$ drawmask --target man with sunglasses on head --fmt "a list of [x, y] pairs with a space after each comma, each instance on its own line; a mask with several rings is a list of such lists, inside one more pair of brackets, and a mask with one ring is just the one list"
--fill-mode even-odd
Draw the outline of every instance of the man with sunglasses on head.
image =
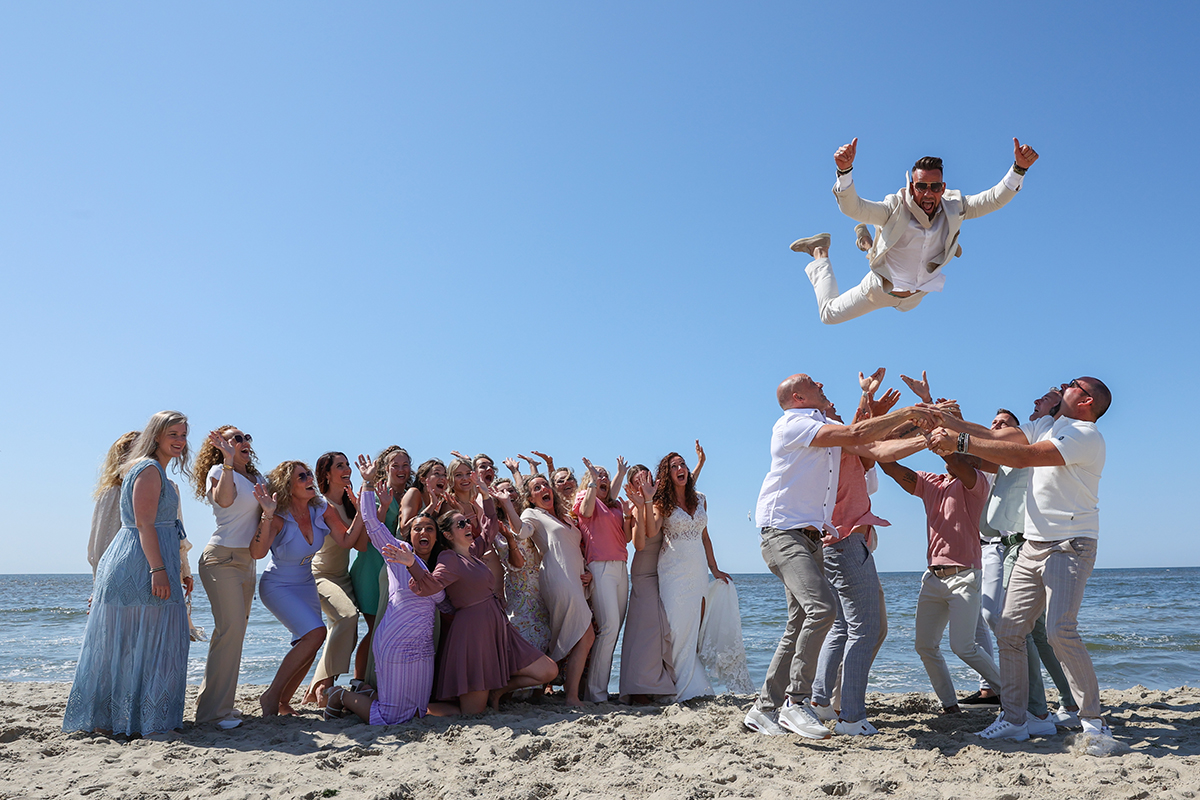
[[[985, 215], [1007, 204], [1020, 190], [1025, 172], [1039, 157], [1033, 148], [1014, 139], [1014, 163], [1000, 183], [983, 193], [963, 196], [958, 190], [946, 190], [941, 158], [927, 156], [915, 162], [907, 186], [879, 202], [860, 199], [855, 190], [852, 173], [858, 138], [836, 150], [837, 179], [833, 190], [841, 212], [861, 223], [856, 228], [858, 248], [866, 251], [871, 270], [858, 286], [840, 295], [828, 256], [831, 234], [824, 233], [794, 241], [791, 250], [810, 254], [815, 260], [805, 268], [815, 290], [821, 322], [836, 325], [879, 308], [892, 307], [904, 312], [916, 307], [928, 292], [941, 291], [945, 280], [943, 269], [952, 258], [962, 254], [958, 241], [961, 221]], [[874, 225], [877, 232], [873, 238], [867, 226]]]
[[1111, 392], [1100, 379], [1084, 376], [1071, 381], [1063, 389], [1058, 412], [1020, 426], [992, 430], [940, 412], [941, 426], [930, 434], [930, 448], [939, 453], [969, 453], [1003, 466], [1031, 469], [1026, 495], [1024, 542], [1010, 577], [997, 634], [1000, 656], [1002, 715], [979, 736], [1023, 741], [1030, 735], [1027, 719], [1029, 677], [1025, 640], [1044, 609], [1048, 636], [1076, 700], [1084, 733], [1111, 740], [1111, 731], [1101, 718], [1098, 683], [1091, 659], [1077, 632], [1077, 618], [1087, 580], [1094, 566], [1099, 527], [1098, 488], [1105, 459], [1105, 442], [1095, 423], [1111, 405]]

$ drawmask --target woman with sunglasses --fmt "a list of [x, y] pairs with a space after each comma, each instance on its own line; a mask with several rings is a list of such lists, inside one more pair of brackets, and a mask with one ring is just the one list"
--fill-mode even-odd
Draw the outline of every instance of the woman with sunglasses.
[[196, 496], [211, 504], [217, 527], [200, 557], [198, 570], [210, 604], [214, 621], [204, 675], [197, 699], [196, 723], [214, 723], [223, 731], [241, 725], [241, 712], [234, 706], [244, 640], [255, 589], [256, 565], [248, 548], [259, 524], [261, 508], [254, 496], [255, 486], [266, 483], [257, 467], [251, 436], [232, 424], [215, 428], [200, 447], [193, 470]]
[[595, 639], [585, 588], [593, 578], [586, 570], [582, 548], [582, 534], [568, 515], [563, 500], [544, 475], [535, 474], [526, 478], [522, 491], [522, 499], [527, 507], [520, 518], [533, 525], [533, 541], [542, 554], [539, 586], [550, 616], [551, 628], [550, 658], [556, 662], [565, 660], [564, 683], [567, 704], [576, 707], [584, 705], [579, 696], [580, 684], [585, 665]]
[[[386, 565], [388, 580], [387, 604], [380, 618], [373, 645], [377, 679], [375, 692], [355, 693], [337, 686], [331, 693], [325, 717], [339, 717], [349, 710], [368, 723], [375, 725], [398, 724], [427, 714], [433, 681], [435, 648], [433, 639], [436, 605], [444, 600], [444, 592], [438, 591], [428, 596], [419, 596], [411, 590], [408, 568], [427, 573], [440, 552], [434, 519], [426, 514], [417, 514], [410, 526], [410, 541], [398, 540], [374, 515], [363, 515], [366, 533], [378, 551], [392, 554]], [[392, 489], [386, 484], [375, 490], [377, 468], [381, 463], [360, 455], [357, 464], [363, 480], [360, 507], [371, 508], [378, 502], [380, 508], [393, 505]]]
[[254, 487], [254, 496], [263, 510], [262, 517], [249, 549], [255, 560], [272, 553], [272, 563], [260, 580], [259, 592], [262, 603], [292, 632], [291, 648], [283, 660], [271, 684], [259, 699], [263, 716], [296, 714], [290, 702], [313, 662], [326, 634], [311, 560], [324, 545], [326, 535], [331, 533], [343, 541], [348, 532], [339, 515], [317, 492], [312, 471], [303, 461], [284, 461], [268, 474], [266, 486], [260, 484]]
[[[430, 704], [430, 714], [479, 714], [490, 704], [495, 709], [501, 695], [520, 688], [547, 683], [554, 678], [557, 668], [551, 660], [523, 639], [506, 617], [495, 589], [493, 574], [480, 557], [496, 535], [495, 500], [489, 495], [485, 503], [482, 531], [476, 535], [470, 519], [457, 510], [446, 511], [438, 519], [438, 537], [443, 548], [432, 575], [414, 565], [408, 568], [414, 593], [423, 596], [432, 596], [443, 590], [455, 610], [454, 620], [447, 632], [435, 696], [444, 701], [457, 700], [457, 704]], [[500, 498], [508, 513], [515, 518], [515, 511], [507, 498]]]
[[311, 564], [323, 611], [328, 622], [325, 644], [303, 703], [315, 703], [322, 709], [326, 704], [326, 694], [340, 675], [348, 672], [357, 639], [358, 614], [352, 582], [349, 572], [351, 549], [365, 550], [367, 540], [353, 494], [350, 463], [342, 452], [330, 451], [318, 457], [315, 474], [317, 486], [329, 509], [336, 513], [347, 530], [345, 536], [338, 536], [332, 529]]

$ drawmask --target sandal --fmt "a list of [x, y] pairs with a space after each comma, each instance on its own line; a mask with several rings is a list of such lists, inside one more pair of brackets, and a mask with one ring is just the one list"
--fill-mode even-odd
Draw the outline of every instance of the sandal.
[[330, 689], [326, 696], [327, 704], [323, 711], [324, 719], [328, 720], [344, 718], [349, 711], [343, 706], [335, 709], [333, 703], [335, 698], [340, 700], [342, 694], [346, 691], [345, 687], [339, 686], [335, 686]]

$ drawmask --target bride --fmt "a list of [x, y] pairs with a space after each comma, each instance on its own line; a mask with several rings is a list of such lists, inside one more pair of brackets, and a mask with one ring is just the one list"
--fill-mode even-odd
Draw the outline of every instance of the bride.
[[698, 647], [704, 599], [709, 583], [707, 572], [728, 585], [731, 577], [718, 568], [708, 533], [705, 497], [695, 491], [695, 479], [682, 456], [673, 452], [661, 460], [657, 469], [653, 506], [654, 528], [662, 533], [662, 549], [658, 565], [660, 596], [666, 612], [672, 643], [672, 657], [676, 680], [676, 702], [713, 694], [712, 686], [699, 658]]

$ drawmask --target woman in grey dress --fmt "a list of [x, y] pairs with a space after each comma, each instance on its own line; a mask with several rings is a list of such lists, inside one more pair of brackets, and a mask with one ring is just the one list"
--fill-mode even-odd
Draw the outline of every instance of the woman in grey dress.
[[672, 698], [676, 693], [671, 656], [671, 643], [669, 626], [660, 597], [657, 569], [662, 542], [661, 532], [649, 537], [645, 520], [652, 518], [654, 486], [649, 469], [642, 464], [631, 469], [626, 492], [634, 508], [633, 544], [636, 551], [629, 570], [631, 589], [621, 654], [620, 675], [620, 695], [622, 702], [641, 704], [651, 703], [657, 697]]

